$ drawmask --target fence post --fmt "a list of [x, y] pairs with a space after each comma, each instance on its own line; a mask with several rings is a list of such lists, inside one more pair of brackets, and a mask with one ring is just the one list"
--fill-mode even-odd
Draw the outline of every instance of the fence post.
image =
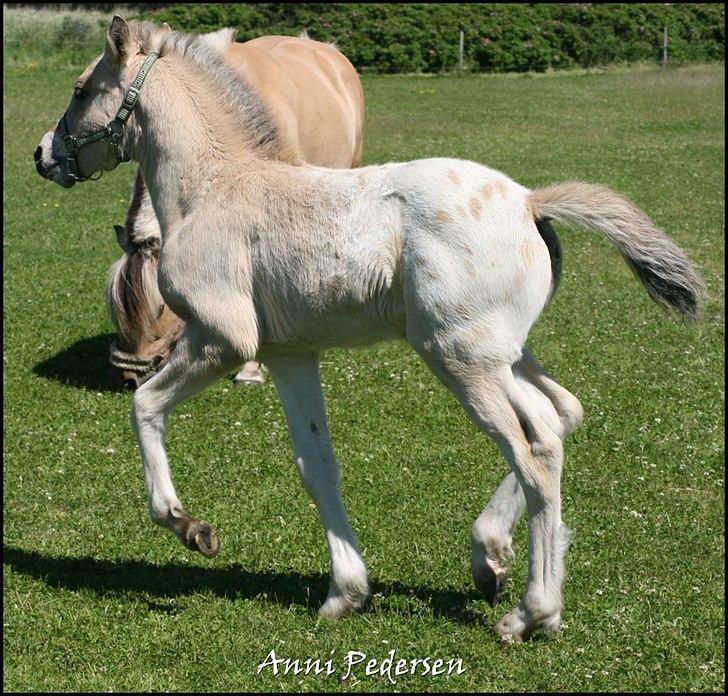
[[663, 35], [663, 52], [662, 61], [663, 67], [667, 67], [668, 57], [668, 28], [665, 24]]
[[459, 72], [462, 73], [463, 71], [464, 47], [464, 31], [461, 30], [459, 33]]

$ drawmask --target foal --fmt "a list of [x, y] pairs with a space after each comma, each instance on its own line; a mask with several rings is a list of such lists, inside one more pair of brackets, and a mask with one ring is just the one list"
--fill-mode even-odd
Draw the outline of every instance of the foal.
[[[511, 548], [511, 533], [525, 503], [529, 528], [529, 574], [522, 601], [494, 626], [504, 639], [521, 640], [537, 630], [553, 631], [560, 623], [567, 531], [561, 520], [560, 485], [564, 438], [582, 421], [580, 402], [550, 377], [525, 347], [528, 332], [554, 293], [562, 265], [559, 249], [549, 218], [602, 233], [615, 244], [654, 300], [690, 317], [696, 315], [702, 286], [687, 258], [639, 209], [606, 187], [575, 182], [530, 191], [499, 172], [459, 159], [431, 159], [345, 171], [291, 166], [266, 157], [275, 136], [254, 97], [233, 79], [218, 55], [191, 36], [159, 33], [154, 25], [113, 18], [104, 54], [84, 72], [44, 160], [44, 176], [70, 188], [82, 173], [114, 168], [126, 155], [139, 159], [164, 235], [159, 270], [160, 293], [172, 310], [186, 322], [184, 332], [166, 367], [135, 392], [132, 420], [142, 454], [151, 518], [174, 532], [185, 545], [211, 557], [219, 550], [214, 528], [184, 511], [172, 484], [164, 443], [165, 424], [171, 409], [239, 364], [257, 356], [267, 362], [285, 411], [299, 473], [319, 512], [331, 553], [331, 585], [319, 614], [333, 618], [361, 607], [369, 592], [367, 572], [339, 493], [339, 468], [331, 446], [319, 376], [318, 353], [325, 348], [398, 338], [406, 340], [457, 399], [473, 422], [496, 442], [512, 469], [474, 525], [472, 565], [475, 582], [494, 602]], [[85, 135], [110, 120], [120, 104], [137, 101], [136, 110], [120, 140], [121, 154], [104, 140], [125, 124], [124, 106], [108, 129]], [[245, 123], [243, 138], [231, 123]]]
[[[361, 157], [364, 114], [363, 89], [357, 73], [346, 57], [332, 45], [301, 37], [265, 36], [242, 43], [230, 43], [230, 30], [224, 29], [199, 37], [213, 46], [219, 45], [224, 59], [260, 100], [276, 129], [277, 158], [292, 164], [306, 163], [333, 168], [357, 167]], [[134, 389], [162, 367], [183, 325], [164, 303], [157, 286], [157, 271], [162, 234], [140, 171], [138, 171], [124, 228], [116, 227], [118, 242], [125, 254], [109, 270], [106, 289], [107, 308], [119, 336], [111, 348], [111, 382], [115, 389]], [[255, 384], [265, 381], [258, 361], [249, 361], [235, 378], [236, 384]]]

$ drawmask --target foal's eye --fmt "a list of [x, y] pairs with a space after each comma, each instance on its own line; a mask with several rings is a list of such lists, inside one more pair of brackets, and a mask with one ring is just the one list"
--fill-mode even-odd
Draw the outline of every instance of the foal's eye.
[[87, 93], [81, 88], [79, 87], [74, 89], [74, 98], [79, 101], [81, 101], [85, 99], [87, 95]]

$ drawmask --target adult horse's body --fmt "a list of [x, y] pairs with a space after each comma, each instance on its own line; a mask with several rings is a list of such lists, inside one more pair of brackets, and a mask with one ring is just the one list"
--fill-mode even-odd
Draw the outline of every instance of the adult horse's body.
[[[278, 151], [273, 156], [292, 165], [305, 163], [335, 168], [357, 167], [361, 158], [364, 114], [363, 92], [359, 78], [351, 63], [334, 46], [300, 37], [280, 36], [263, 36], [244, 43], [233, 43], [225, 48], [224, 59], [260, 101], [272, 120], [277, 134]], [[181, 329], [181, 322], [165, 304], [156, 285], [161, 235], [156, 215], [139, 169], [135, 182], [125, 226], [116, 226], [117, 240], [125, 254], [111, 267], [107, 281], [107, 306], [119, 336], [111, 350], [111, 381], [116, 388], [135, 388], [160, 368]], [[239, 383], [261, 381], [263, 376], [257, 361], [250, 361], [236, 378]], [[208, 41], [220, 40], [220, 33], [208, 35]]]
[[[519, 640], [540, 629], [553, 631], [560, 623], [567, 531], [560, 518], [560, 485], [564, 438], [578, 426], [583, 414], [578, 400], [546, 374], [524, 345], [529, 331], [555, 290], [561, 266], [558, 242], [547, 220], [552, 218], [600, 232], [616, 244], [653, 299], [688, 316], [696, 315], [701, 285], [687, 258], [640, 210], [608, 188], [576, 182], [530, 191], [499, 172], [463, 160], [433, 159], [344, 171], [284, 164], [267, 157], [271, 127], [256, 108], [254, 95], [234, 84], [221, 59], [197, 39], [114, 17], [104, 55], [85, 72], [44, 161], [49, 165], [40, 173], [66, 187], [75, 184], [67, 159], [75, 156], [82, 172], [116, 167], [119, 157], [102, 142], [79, 149], [76, 138], [109, 121], [136, 75], [149, 74], [122, 145], [140, 161], [164, 235], [159, 278], [161, 295], [187, 325], [167, 365], [135, 393], [132, 420], [142, 453], [151, 519], [173, 531], [186, 546], [214, 556], [219, 546], [212, 526], [186, 514], [172, 486], [164, 444], [165, 419], [175, 406], [225, 373], [230, 367], [257, 356], [266, 360], [283, 404], [302, 481], [315, 502], [327, 536], [331, 557], [331, 586], [320, 614], [333, 618], [361, 606], [369, 592], [367, 572], [339, 495], [339, 469], [330, 442], [318, 371], [318, 352], [329, 346], [352, 346], [390, 338], [405, 339], [456, 397], [472, 420], [497, 443], [512, 469], [472, 528], [472, 568], [475, 582], [494, 603], [511, 549], [511, 533], [525, 505], [529, 524], [529, 576], [522, 602], [495, 625], [502, 638]], [[231, 125], [233, 111], [247, 123], [242, 137]], [[184, 69], [192, 78], [184, 84], [174, 77]], [[184, 128], [170, 127], [172, 112]]]

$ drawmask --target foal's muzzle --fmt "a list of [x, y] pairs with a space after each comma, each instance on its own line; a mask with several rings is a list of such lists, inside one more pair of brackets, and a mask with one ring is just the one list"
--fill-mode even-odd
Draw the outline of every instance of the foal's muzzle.
[[54, 131], [50, 131], [44, 135], [44, 137], [34, 151], [33, 155], [35, 166], [37, 173], [45, 179], [58, 184], [67, 189], [75, 183], [70, 177], [64, 176], [63, 172], [64, 168], [65, 158], [57, 159], [52, 155]]

